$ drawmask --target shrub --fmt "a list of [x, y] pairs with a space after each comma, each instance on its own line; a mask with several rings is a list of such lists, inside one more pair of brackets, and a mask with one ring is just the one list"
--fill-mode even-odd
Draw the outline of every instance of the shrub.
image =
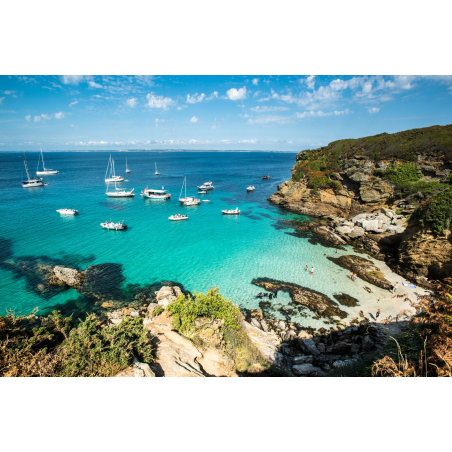
[[400, 186], [408, 183], [417, 181], [423, 177], [422, 173], [418, 173], [418, 165], [414, 163], [406, 162], [399, 165], [392, 165], [384, 172], [384, 176], [392, 183], [397, 186]]
[[451, 187], [433, 196], [426, 202], [421, 205], [413, 214], [413, 218], [418, 219], [421, 223], [429, 226], [438, 233], [444, 234], [446, 231], [451, 229], [452, 221], [452, 187]]

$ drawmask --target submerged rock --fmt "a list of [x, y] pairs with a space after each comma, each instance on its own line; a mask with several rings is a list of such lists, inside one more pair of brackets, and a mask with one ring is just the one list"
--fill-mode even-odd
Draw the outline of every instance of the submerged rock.
[[83, 280], [83, 274], [77, 270], [72, 268], [68, 268], [59, 266], [53, 268], [49, 281], [50, 284], [59, 286], [66, 285], [72, 287], [76, 287], [80, 286]]
[[347, 317], [347, 313], [341, 310], [336, 303], [324, 294], [312, 290], [293, 283], [289, 283], [268, 278], [257, 278], [252, 280], [252, 284], [262, 287], [269, 291], [276, 289], [289, 292], [292, 300], [306, 306], [320, 316], [325, 317], [330, 317], [337, 316], [341, 318]]
[[342, 305], [350, 307], [354, 307], [359, 305], [359, 300], [347, 294], [341, 293], [343, 294], [335, 294], [333, 295], [336, 300]]
[[393, 286], [385, 277], [383, 273], [377, 268], [373, 262], [359, 256], [349, 255], [345, 255], [337, 258], [333, 257], [329, 257], [327, 258], [336, 264], [357, 274], [361, 279], [381, 288], [391, 290]]

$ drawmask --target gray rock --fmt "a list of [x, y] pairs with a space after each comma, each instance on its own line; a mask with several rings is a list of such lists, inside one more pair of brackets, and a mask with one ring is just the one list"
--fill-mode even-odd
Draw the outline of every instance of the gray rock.
[[363, 229], [368, 232], [376, 232], [380, 227], [379, 222], [376, 220], [363, 220], [361, 224]]
[[285, 330], [286, 328], [286, 324], [285, 322], [281, 320], [278, 324], [278, 328], [282, 330]]
[[293, 360], [293, 364], [296, 365], [308, 363], [311, 364], [313, 363], [313, 356], [311, 355], [303, 355], [299, 356], [294, 356]]
[[362, 237], [364, 234], [364, 229], [361, 227], [357, 226], [356, 225], [350, 233], [349, 232], [349, 237], [354, 238]]
[[252, 318], [250, 322], [251, 324], [252, 325], [258, 328], [261, 328], [261, 324], [256, 318]]
[[292, 368], [293, 373], [298, 376], [320, 375], [324, 375], [323, 371], [318, 367], [314, 366], [311, 364], [305, 363], [307, 364], [303, 364], [295, 365]]
[[317, 348], [321, 354], [325, 353], [326, 349], [325, 344], [321, 343], [320, 343], [318, 345], [317, 343]]
[[334, 368], [339, 368], [356, 363], [358, 361], [355, 359], [347, 359], [345, 360], [338, 360], [336, 361], [332, 364]]
[[267, 322], [263, 319], [262, 321], [261, 319], [261, 323], [260, 321], [263, 331], [268, 332], [269, 330], [269, 328]]
[[319, 355], [321, 353], [320, 352], [316, 346], [312, 338], [303, 339], [298, 336], [298, 341], [301, 348], [304, 353], [315, 355]]
[[365, 336], [364, 337], [362, 343], [362, 347], [364, 350], [368, 350], [372, 349], [375, 345], [375, 344], [368, 334]]
[[364, 214], [359, 214], [352, 218], [351, 221], [352, 222], [355, 224], [359, 224], [359, 226], [362, 222], [362, 221], [366, 220], [367, 214], [363, 213]]
[[157, 307], [159, 305], [156, 303], [150, 303], [148, 306], [147, 310], [146, 317], [152, 318], [153, 317], [153, 313]]
[[352, 232], [352, 228], [351, 228], [348, 226], [340, 226], [336, 228], [336, 230], [338, 233], [346, 235]]

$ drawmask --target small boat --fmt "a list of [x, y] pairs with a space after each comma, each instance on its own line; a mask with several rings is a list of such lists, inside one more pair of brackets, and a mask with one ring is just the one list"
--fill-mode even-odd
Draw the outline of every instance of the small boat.
[[132, 171], [128, 168], [127, 163], [127, 158], [126, 161], [126, 168], [125, 172], [128, 173], [130, 173]]
[[245, 189], [249, 192], [254, 191], [255, 189], [255, 187], [253, 186], [249, 186]]
[[45, 185], [42, 179], [43, 178], [34, 177], [30, 177], [29, 170], [26, 158], [26, 154], [24, 152], [24, 163], [25, 169], [27, 176], [27, 181], [23, 181], [22, 183], [22, 187], [25, 188], [43, 187]]
[[[46, 169], [45, 166], [42, 149], [40, 149], [41, 153], [39, 158], [38, 160], [38, 164], [37, 168], [36, 175], [49, 175], [58, 174], [58, 171], [56, 170], [50, 169]], [[43, 167], [42, 171], [39, 171], [39, 164], [41, 159]]]
[[207, 199], [203, 199], [205, 200], [202, 200], [202, 202], [209, 202], [211, 201]]
[[206, 182], [200, 186], [197, 187], [198, 189], [203, 190], [212, 190], [214, 189], [214, 185], [213, 187], [212, 182], [208, 181], [210, 182]]
[[142, 190], [141, 195], [147, 198], [155, 200], [167, 200], [171, 198], [171, 194], [166, 191], [163, 186], [161, 190], [155, 189], [150, 189], [146, 188]]
[[157, 166], [155, 161], [155, 175], [160, 175], [160, 173], [158, 171]]
[[198, 194], [207, 194], [207, 191], [203, 190], [202, 191], [198, 191]]
[[116, 181], [115, 184], [115, 191], [108, 191], [108, 185], [106, 195], [109, 197], [118, 197], [116, 198], [123, 197], [133, 197], [136, 195], [133, 193], [134, 189], [128, 191], [125, 189], [117, 188], [116, 185]]
[[77, 215], [79, 214], [78, 210], [74, 209], [68, 209], [64, 208], [66, 209], [61, 209], [55, 210], [62, 215]]
[[[199, 204], [200, 200], [196, 198], [192, 197], [187, 197], [186, 192], [187, 185], [186, 182], [186, 177], [184, 177], [184, 179], [179, 198], [179, 202], [184, 205], [186, 206], [190, 206]], [[182, 192], [184, 189], [185, 186], [185, 194], [184, 198], [180, 197], [182, 196]]]
[[125, 225], [123, 221], [115, 223], [111, 221], [109, 223], [108, 221], [104, 223], [99, 224], [103, 227], [101, 228], [112, 230], [125, 230], [127, 229], [127, 225]]
[[270, 177], [268, 173], [267, 175], [262, 177], [262, 179], [270, 179]]
[[175, 221], [179, 221], [188, 220], [188, 216], [186, 215], [177, 214], [169, 217], [169, 220]]
[[228, 210], [222, 210], [222, 213], [225, 215], [240, 215], [241, 211], [237, 208], [236, 209]]
[[[114, 161], [111, 157], [111, 154], [109, 160], [107, 167], [107, 170], [105, 176], [105, 182], [123, 182], [124, 178], [120, 176], [116, 176], [115, 173], [114, 165]], [[108, 178], [107, 176], [108, 173]]]

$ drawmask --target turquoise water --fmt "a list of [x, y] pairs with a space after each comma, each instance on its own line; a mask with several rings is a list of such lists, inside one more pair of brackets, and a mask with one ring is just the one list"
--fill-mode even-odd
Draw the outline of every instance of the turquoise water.
[[[3, 247], [2, 254], [9, 262], [21, 260], [33, 261], [51, 259], [83, 269], [92, 264], [113, 263], [122, 264], [122, 277], [113, 282], [123, 287], [127, 284], [148, 285], [164, 280], [177, 281], [190, 291], [205, 291], [218, 285], [221, 293], [238, 305], [250, 308], [258, 307], [256, 296], [262, 289], [251, 284], [252, 278], [267, 277], [296, 283], [330, 295], [344, 291], [356, 295], [360, 289], [344, 275], [344, 270], [327, 260], [327, 256], [338, 256], [334, 250], [293, 235], [294, 231], [281, 220], [303, 219], [269, 203], [266, 199], [275, 192], [278, 184], [290, 178], [290, 172], [296, 154], [276, 153], [202, 152], [114, 152], [116, 172], [128, 179], [121, 186], [135, 189], [135, 198], [115, 199], [106, 197], [104, 177], [109, 155], [104, 152], [77, 153], [73, 152], [49, 153], [45, 154], [46, 166], [60, 170], [58, 175], [44, 177], [49, 185], [43, 188], [25, 189], [21, 188], [22, 155], [18, 153], [0, 153], [0, 212], [1, 236], [11, 244], [12, 255]], [[0, 266], [0, 315], [8, 309], [26, 313], [36, 307], [47, 308], [62, 304], [81, 296], [73, 290], [41, 295], [24, 275]], [[198, 185], [211, 180], [216, 189], [198, 197], [212, 201], [195, 207], [181, 207], [178, 200], [184, 176], [187, 176], [187, 195], [196, 195]], [[171, 201], [153, 201], [139, 196], [140, 191], [147, 186], [153, 188], [165, 187], [172, 195]], [[99, 223], [109, 220], [124, 220], [129, 227], [127, 231], [108, 231], [101, 228]], [[62, 208], [79, 209], [80, 215], [73, 217], [62, 217], [55, 210]], [[243, 212], [237, 217], [221, 215], [221, 209], [237, 207]], [[187, 213], [189, 221], [171, 222], [167, 218], [174, 213]], [[30, 168], [36, 168], [38, 153], [28, 153]], [[288, 294], [280, 293], [276, 302], [285, 304], [290, 301]], [[315, 266], [314, 276], [304, 271], [305, 265]], [[255, 192], [247, 193], [246, 188], [250, 183], [256, 187]], [[125, 175], [125, 158], [132, 172]], [[156, 161], [161, 175], [153, 175]], [[272, 176], [271, 180], [261, 180], [267, 172]], [[313, 324], [309, 318], [299, 322]]]

